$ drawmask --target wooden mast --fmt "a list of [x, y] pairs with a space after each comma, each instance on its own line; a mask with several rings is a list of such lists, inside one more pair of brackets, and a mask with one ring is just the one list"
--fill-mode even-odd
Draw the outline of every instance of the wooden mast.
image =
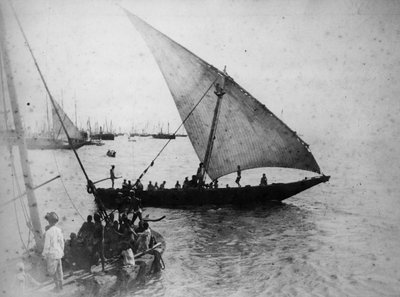
[[[13, 112], [13, 117], [15, 128], [17, 134], [16, 141], [18, 147], [21, 164], [28, 203], [30, 217], [32, 224], [33, 233], [37, 251], [42, 251], [43, 247], [42, 231], [37, 201], [34, 193], [31, 172], [28, 162], [28, 155], [26, 147], [26, 142], [18, 104], [17, 98], [10, 61], [6, 47], [5, 37], [6, 38], [3, 12], [0, 6], [0, 47], [1, 51], [0, 60], [6, 76], [8, 93], [10, 100], [11, 108]], [[1, 68], [0, 71], [4, 71]]]
[[224, 87], [225, 89], [226, 68], [225, 66], [224, 71], [224, 72], [222, 76], [222, 82], [220, 86], [218, 83], [215, 85], [215, 89], [217, 89], [213, 92], [216, 94], [217, 98], [217, 102], [214, 110], [214, 114], [210, 133], [206, 151], [203, 163], [204, 165], [204, 169], [201, 173], [201, 178], [200, 176], [201, 183], [204, 183], [205, 175], [209, 167], [215, 136], [216, 131], [218, 123], [219, 116], [223, 95], [225, 94]]

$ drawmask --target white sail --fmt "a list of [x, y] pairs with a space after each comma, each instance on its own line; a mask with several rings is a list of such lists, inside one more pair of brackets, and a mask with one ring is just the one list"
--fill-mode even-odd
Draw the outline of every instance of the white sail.
[[[84, 140], [84, 136], [74, 124], [70, 118], [67, 115], [56, 101], [54, 101], [54, 103], [65, 127], [68, 132], [69, 136], [71, 139], [80, 140]], [[54, 106], [52, 106], [53, 128], [55, 136], [55, 138], [60, 139], [67, 139], [66, 135], [62, 127], [60, 120], [55, 111]]]
[[[320, 173], [319, 167], [307, 146], [299, 137], [269, 110], [229, 77], [226, 77], [225, 88], [226, 93], [223, 97], [214, 143], [209, 166], [207, 173], [213, 179], [236, 171], [238, 164], [242, 170], [251, 168], [264, 167], [280, 167], [301, 169]], [[217, 97], [214, 93], [215, 89], [213, 85], [221, 80], [223, 73], [149, 25], [136, 16], [126, 11], [129, 18], [143, 38], [156, 60], [169, 88], [182, 120], [186, 118], [201, 98], [205, 96], [184, 124], [191, 142], [200, 160], [204, 160]]]

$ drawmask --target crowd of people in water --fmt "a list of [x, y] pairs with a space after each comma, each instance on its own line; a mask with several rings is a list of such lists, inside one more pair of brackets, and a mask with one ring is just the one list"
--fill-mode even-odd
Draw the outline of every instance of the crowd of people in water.
[[[174, 189], [202, 188], [217, 189], [219, 188], [218, 178], [214, 180], [209, 183], [204, 183], [204, 177], [205, 171], [203, 163], [200, 163], [196, 175], [192, 175], [191, 179], [189, 181], [189, 177], [185, 177], [184, 181], [180, 184], [179, 180], [175, 182]], [[144, 187], [140, 179], [136, 180], [135, 184], [132, 184], [130, 180], [124, 179], [122, 185], [122, 190], [130, 190], [134, 189], [139, 192], [144, 190]], [[166, 183], [165, 179], [162, 183], [158, 184], [158, 182], [154, 183], [150, 180], [146, 188], [147, 191], [154, 191], [166, 189]], [[241, 168], [239, 164], [237, 167], [237, 176], [235, 182], [240, 188], [241, 186], [240, 182], [241, 178]], [[268, 184], [267, 178], [265, 173], [263, 173], [260, 182], [259, 186], [267, 186]], [[110, 178], [112, 181], [112, 186], [114, 189], [114, 181], [116, 178], [114, 172], [114, 164], [110, 171]], [[226, 184], [226, 188], [230, 188], [228, 184]]]

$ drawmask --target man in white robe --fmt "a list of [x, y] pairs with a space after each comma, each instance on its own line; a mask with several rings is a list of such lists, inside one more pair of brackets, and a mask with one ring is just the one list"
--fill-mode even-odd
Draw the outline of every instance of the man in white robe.
[[55, 212], [51, 212], [46, 214], [45, 218], [49, 223], [49, 227], [45, 233], [45, 239], [43, 252], [42, 254], [46, 261], [48, 275], [53, 277], [55, 282], [55, 286], [54, 291], [58, 292], [62, 290], [63, 286], [63, 275], [62, 264], [61, 260], [64, 255], [64, 240], [62, 232], [60, 228], [56, 226], [59, 219]]

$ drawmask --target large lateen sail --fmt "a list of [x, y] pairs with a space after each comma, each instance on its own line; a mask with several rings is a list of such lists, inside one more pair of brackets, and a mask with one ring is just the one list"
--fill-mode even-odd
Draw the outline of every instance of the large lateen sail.
[[[60, 106], [55, 100], [54, 103], [61, 118], [65, 127], [68, 132], [70, 138], [76, 140], [84, 140], [84, 136], [74, 124], [72, 121], [66, 114]], [[55, 138], [60, 139], [67, 139], [66, 135], [62, 127], [60, 120], [55, 111], [54, 106], [52, 106], [53, 127], [55, 136]]]
[[[236, 171], [237, 165], [241, 165], [241, 170], [260, 167], [280, 167], [301, 169], [320, 173], [319, 167], [307, 146], [298, 136], [270, 111], [228, 76], [225, 77], [225, 95], [223, 96], [213, 148], [207, 173], [213, 179]], [[214, 93], [215, 89], [213, 85], [221, 82], [225, 74], [152, 27], [136, 16], [126, 11], [129, 18], [145, 41], [156, 60], [169, 88], [182, 120], [186, 118], [202, 97], [201, 103], [194, 110], [185, 123], [186, 130], [194, 148], [200, 160], [204, 161], [217, 98]]]

